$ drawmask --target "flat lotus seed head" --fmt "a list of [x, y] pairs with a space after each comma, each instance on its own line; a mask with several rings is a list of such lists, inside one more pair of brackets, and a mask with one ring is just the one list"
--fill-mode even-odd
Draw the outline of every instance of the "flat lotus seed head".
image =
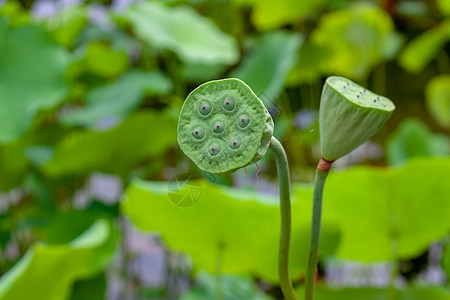
[[230, 111], [234, 110], [235, 106], [235, 102], [233, 98], [229, 96], [228, 96], [224, 99], [223, 104], [223, 106], [225, 110]]
[[[184, 103], [180, 113], [178, 124], [178, 142], [183, 152], [201, 169], [210, 173], [220, 173], [231, 172], [256, 162], [264, 156], [268, 148], [273, 131], [273, 120], [261, 101], [245, 83], [238, 79], [233, 78], [207, 82], [201, 85], [189, 94]], [[204, 133], [197, 128], [205, 129]]]
[[321, 100], [319, 117], [321, 150], [324, 158], [331, 161], [343, 156], [353, 150], [366, 141], [376, 133], [387, 120], [395, 109], [393, 102], [387, 98], [376, 94], [343, 77], [331, 76], [326, 81], [323, 88]]
[[192, 136], [196, 139], [201, 139], [205, 136], [205, 132], [204, 128], [200, 126], [196, 126], [192, 131]]

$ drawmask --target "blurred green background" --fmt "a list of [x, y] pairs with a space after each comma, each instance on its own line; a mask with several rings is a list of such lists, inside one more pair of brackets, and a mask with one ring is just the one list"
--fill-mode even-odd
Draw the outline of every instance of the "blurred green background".
[[221, 176], [201, 172], [180, 150], [175, 140], [178, 111], [188, 93], [204, 81], [229, 77], [243, 78], [261, 98], [275, 120], [275, 135], [285, 145], [291, 168], [293, 187], [293, 208], [291, 276], [301, 299], [309, 237], [313, 172], [320, 157], [318, 141], [318, 111], [322, 84], [328, 75], [342, 75], [392, 100], [398, 108], [388, 122], [373, 139], [336, 162], [325, 189], [317, 299], [400, 299], [409, 300], [450, 299], [450, 0], [382, 0], [374, 1], [326, 0], [285, 0], [49, 1], [0, 1], [0, 300], [219, 299], [217, 291], [222, 289], [222, 300], [282, 299], [277, 279], [277, 255], [279, 223], [275, 161], [270, 152], [260, 163], [262, 174], [258, 178], [256, 166]]

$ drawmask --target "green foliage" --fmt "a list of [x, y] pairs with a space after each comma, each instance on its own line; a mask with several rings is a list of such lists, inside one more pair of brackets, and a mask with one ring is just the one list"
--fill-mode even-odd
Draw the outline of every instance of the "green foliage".
[[[160, 155], [176, 142], [176, 129], [175, 118], [167, 111], [163, 113], [149, 110], [145, 110], [132, 115], [118, 126], [106, 131], [88, 131], [74, 132], [56, 145], [54, 156], [50, 161], [42, 166], [42, 170], [51, 177], [85, 174], [96, 170], [98, 171], [123, 175], [131, 168], [144, 159]], [[120, 164], [115, 163], [120, 159]]]
[[66, 92], [67, 85], [64, 81], [64, 73], [68, 65], [68, 54], [66, 50], [52, 41], [49, 34], [43, 29], [36, 25], [27, 25], [15, 28], [9, 26], [6, 20], [0, 17], [0, 61], [0, 143], [2, 144], [10, 142], [18, 138], [30, 127], [34, 117], [39, 110], [53, 108], [60, 104]]
[[[234, 300], [238, 299], [257, 300], [266, 300], [273, 299], [261, 292], [250, 278], [240, 276], [220, 275], [220, 288], [223, 293], [223, 300]], [[218, 280], [216, 276], [210, 274], [205, 272], [199, 272], [196, 276], [196, 281], [197, 285], [189, 290], [189, 291], [182, 296], [180, 300], [206, 300], [215, 299], [217, 296], [217, 284]]]
[[444, 46], [450, 38], [450, 20], [447, 20], [427, 31], [414, 39], [404, 48], [399, 57], [399, 63], [408, 71], [417, 73], [423, 70], [425, 66], [441, 52]]
[[[214, 185], [205, 181], [182, 184], [176, 192], [181, 197], [195, 197], [193, 192], [200, 193], [196, 204], [187, 208], [181, 208], [174, 205], [168, 195], [169, 188], [167, 182], [147, 182], [139, 180], [132, 183], [128, 188], [121, 209], [141, 230], [159, 232], [169, 248], [185, 252], [191, 255], [195, 267], [213, 273], [218, 255], [220, 255], [222, 263], [221, 270], [225, 273], [245, 275], [253, 274], [274, 282], [278, 281], [277, 270], [277, 258], [280, 220], [279, 209], [276, 198], [252, 192]], [[292, 209], [295, 213], [292, 217], [292, 233], [290, 265], [292, 277], [297, 277], [304, 273], [307, 256], [311, 207], [310, 197], [312, 190], [307, 188], [301, 198], [293, 204]], [[325, 217], [323, 226], [321, 252], [324, 256], [334, 252], [339, 236], [334, 224]]]
[[36, 299], [55, 300], [68, 299], [71, 287], [74, 281], [78, 279], [89, 277], [97, 273], [106, 267], [114, 255], [116, 244], [116, 238], [113, 229], [109, 223], [105, 221], [98, 221], [84, 233], [69, 243], [57, 245], [51, 245], [37, 244], [31, 248], [23, 258], [6, 274], [2, 278], [0, 282], [0, 299]]
[[389, 15], [383, 10], [375, 6], [362, 4], [356, 4], [346, 9], [332, 12], [323, 16], [318, 26], [312, 35], [312, 40], [313, 44], [327, 52], [327, 58], [321, 64], [321, 69], [327, 74], [337, 74], [352, 78], [366, 78], [370, 70], [375, 66], [384, 60], [392, 57], [401, 45], [401, 41], [398, 36], [393, 33], [393, 23]]
[[247, 83], [258, 96], [260, 96], [266, 106], [271, 106], [278, 97], [283, 89], [284, 83], [289, 72], [295, 64], [297, 53], [303, 41], [302, 36], [295, 34], [282, 31], [279, 31], [266, 34], [259, 39], [253, 49], [244, 59], [242, 63], [231, 75], [242, 80]]
[[429, 156], [444, 156], [450, 154], [450, 141], [448, 137], [444, 135], [436, 134], [431, 133], [426, 124], [416, 119], [406, 119], [393, 134], [387, 144], [387, 158], [391, 165], [399, 165], [414, 157]]
[[[402, 300], [426, 300], [430, 299], [437, 300], [442, 300], [449, 299], [450, 295], [445, 289], [433, 287], [410, 287], [399, 289], [392, 291], [386, 289], [372, 288], [353, 288], [335, 289], [323, 286], [318, 286], [315, 290], [315, 299], [320, 300], [381, 300], [389, 299]], [[304, 291], [300, 289], [297, 294], [299, 298], [303, 297]]]
[[434, 118], [441, 126], [445, 128], [450, 129], [450, 75], [441, 75], [435, 77], [429, 81], [426, 91], [426, 103], [428, 110]]
[[[450, 228], [450, 219], [448, 219], [450, 186], [448, 176], [450, 169], [450, 158], [427, 158], [412, 160], [401, 168], [391, 169], [385, 169], [369, 167], [358, 167], [342, 172], [333, 172], [329, 177], [325, 186], [324, 197], [324, 214], [331, 214], [336, 221], [342, 234], [342, 238], [339, 244], [336, 255], [342, 258], [361, 261], [373, 261], [390, 260], [395, 257], [408, 259], [415, 256], [426, 250], [432, 241], [444, 237]], [[396, 253], [391, 249], [394, 242], [396, 246]]]
[[85, 106], [81, 109], [65, 114], [61, 119], [63, 123], [71, 125], [79, 125], [93, 128], [99, 122], [107, 120], [121, 121], [129, 115], [142, 101], [145, 95], [150, 94], [165, 94], [169, 92], [171, 88], [171, 81], [161, 71], [154, 71], [148, 72], [137, 70], [130, 70], [113, 83], [111, 84], [95, 88], [87, 94]]
[[207, 65], [214, 65], [218, 63], [228, 64], [232, 64], [237, 61], [239, 54], [235, 40], [230, 36], [222, 32], [208, 19], [203, 17], [190, 7], [184, 6], [172, 8], [157, 2], [142, 2], [132, 6], [124, 16], [131, 24], [137, 36], [139, 37], [151, 47], [158, 49], [166, 49], [175, 52], [184, 63], [199, 63]]

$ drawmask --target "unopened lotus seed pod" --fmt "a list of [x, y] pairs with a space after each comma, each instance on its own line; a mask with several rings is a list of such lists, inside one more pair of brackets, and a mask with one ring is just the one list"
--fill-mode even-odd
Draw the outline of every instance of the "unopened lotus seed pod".
[[183, 152], [201, 169], [210, 173], [220, 173], [231, 172], [256, 162], [264, 156], [268, 148], [273, 132], [273, 120], [261, 101], [245, 83], [238, 79], [233, 78], [207, 82], [201, 85], [189, 94], [182, 107], [178, 122], [178, 142]]
[[393, 102], [387, 98], [376, 94], [343, 77], [332, 76], [326, 79], [323, 89], [321, 99], [319, 118], [320, 126], [320, 139], [322, 155], [326, 160], [332, 161], [345, 155], [353, 150], [373, 136], [378, 131], [391, 115], [395, 108]]

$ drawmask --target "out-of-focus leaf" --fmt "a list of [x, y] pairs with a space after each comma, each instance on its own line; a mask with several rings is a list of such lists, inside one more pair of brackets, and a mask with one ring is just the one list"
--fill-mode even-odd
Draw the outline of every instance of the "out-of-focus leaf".
[[13, 141], [25, 132], [29, 127], [35, 114], [40, 110], [53, 108], [61, 102], [66, 92], [66, 85], [64, 81], [64, 73], [68, 63], [68, 53], [60, 46], [54, 43], [46, 32], [38, 26], [30, 25], [14, 28], [9, 27], [4, 20], [0, 18], [0, 138], [0, 143], [7, 143]]
[[444, 247], [443, 253], [442, 256], [442, 266], [447, 275], [447, 282], [449, 282], [450, 284], [450, 240], [448, 237], [447, 239], [447, 243]]
[[359, 3], [351, 6], [347, 9], [331, 12], [323, 16], [317, 28], [312, 35], [312, 42], [318, 46], [326, 48], [329, 56], [327, 60], [322, 64], [321, 68], [328, 74], [339, 74], [353, 78], [361, 78], [366, 77], [371, 69], [379, 63], [386, 59], [398, 50], [399, 44], [393, 42], [394, 26], [389, 14], [380, 8], [367, 4]]
[[450, 38], [450, 20], [447, 20], [422, 34], [407, 44], [403, 51], [400, 53], [399, 62], [401, 66], [410, 72], [416, 73], [422, 71], [424, 67], [438, 55]]
[[[180, 189], [174, 189], [165, 182], [147, 182], [139, 180], [131, 184], [127, 190], [122, 206], [122, 211], [142, 230], [159, 232], [169, 248], [182, 251], [191, 255], [196, 268], [214, 272], [218, 254], [221, 258], [221, 270], [225, 273], [241, 275], [255, 275], [274, 282], [278, 281], [277, 268], [280, 214], [277, 198], [244, 190], [222, 187], [203, 181], [180, 182]], [[292, 277], [296, 278], [304, 273], [307, 257], [311, 215], [311, 202], [309, 198], [293, 203], [293, 215], [290, 263]], [[324, 217], [322, 236], [321, 254], [325, 256], [333, 252], [337, 244], [339, 236], [334, 223]], [[174, 205], [176, 199], [190, 200], [197, 203], [188, 207], [181, 207]], [[308, 197], [312, 195], [312, 189], [305, 190]]]
[[288, 76], [287, 80], [288, 84], [292, 85], [296, 85], [302, 83], [309, 83], [319, 79], [322, 74], [322, 66], [326, 61], [328, 54], [329, 50], [325, 47], [316, 45], [308, 41], [307, 40], [300, 48], [296, 65], [291, 71]]
[[29, 167], [29, 164], [26, 158], [23, 154], [24, 148], [22, 143], [18, 142], [14, 142], [8, 145], [0, 145], [0, 191], [7, 191], [12, 189], [16, 187], [21, 184]]
[[120, 49], [114, 49], [111, 45], [102, 42], [94, 41], [89, 44], [86, 49], [85, 55], [79, 64], [84, 70], [93, 74], [107, 78], [114, 78], [122, 74], [126, 71], [129, 66], [129, 59], [127, 54], [124, 50]]
[[85, 280], [81, 280], [74, 282], [73, 289], [70, 300], [98, 300], [105, 299], [106, 293], [107, 283], [107, 279], [105, 273], [101, 273], [100, 275]]
[[147, 158], [153, 158], [163, 154], [165, 150], [176, 142], [176, 120], [168, 111], [148, 111], [144, 110], [133, 114], [117, 127], [103, 132], [83, 131], [70, 134], [56, 146], [53, 159], [42, 166], [42, 170], [50, 176], [54, 177], [66, 175], [78, 175], [95, 171], [108, 173], [127, 174], [134, 165]]
[[388, 159], [391, 165], [397, 165], [405, 162], [409, 159], [420, 156], [444, 156], [450, 154], [450, 140], [447, 136], [443, 135], [434, 134], [430, 132], [426, 124], [416, 119], [406, 119], [391, 137], [387, 145], [387, 153]]
[[176, 53], [183, 62], [193, 64], [197, 63], [207, 65], [225, 64], [229, 65], [237, 61], [239, 54], [237, 45], [233, 37], [222, 32], [208, 19], [202, 16], [190, 7], [186, 6], [176, 7], [168, 7], [162, 3], [154, 2], [140, 2], [130, 7], [124, 16], [132, 25], [136, 35], [151, 46], [160, 49], [167, 49]]
[[[315, 288], [314, 299], [321, 300], [382, 300], [391, 299], [389, 296], [390, 291], [386, 289], [374, 288], [351, 288], [335, 289], [320, 285]], [[393, 290], [393, 295], [391, 295], [392, 299], [401, 300], [427, 300], [431, 299], [436, 300], [444, 300], [449, 299], [450, 295], [444, 288], [436, 287], [407, 287], [405, 288]], [[304, 289], [300, 289], [296, 292], [300, 300], [304, 296]]]
[[[249, 277], [222, 275], [220, 277], [220, 287], [223, 293], [223, 300], [270, 300], [272, 298], [262, 293], [255, 284]], [[217, 287], [216, 287], [218, 280], [216, 276], [205, 272], [199, 272], [196, 276], [197, 285], [192, 288], [181, 297], [181, 300], [209, 300], [217, 298]]]
[[67, 244], [53, 245], [35, 244], [20, 261], [1, 278], [0, 283], [0, 299], [8, 300], [15, 299], [56, 300], [67, 299], [70, 294], [70, 290], [73, 283], [76, 280], [92, 276], [105, 268], [111, 260], [115, 251], [116, 245], [116, 237], [111, 226], [105, 220], [100, 220], [95, 223], [85, 232], [74, 240]]
[[23, 8], [21, 3], [18, 1], [8, 0], [10, 1], [3, 1], [3, 3], [0, 2], [0, 18], [1, 20], [1, 16], [5, 16], [11, 23], [12, 25], [17, 26], [27, 24], [29, 23], [29, 13]]
[[220, 75], [224, 72], [227, 67], [226, 65], [213, 65], [191, 64], [185, 64], [183, 67], [183, 74], [185, 78], [191, 81], [200, 83], [203, 82], [215, 79], [220, 79]]
[[435, 77], [431, 79], [427, 86], [426, 91], [426, 102], [428, 110], [437, 122], [442, 126], [450, 130], [450, 75], [441, 75]]
[[230, 76], [239, 78], [246, 82], [263, 101], [267, 106], [276, 101], [283, 88], [287, 76], [291, 69], [295, 66], [298, 50], [303, 41], [302, 35], [280, 31], [264, 35], [259, 41], [257, 45], [244, 59], [242, 63]]
[[130, 70], [121, 77], [115, 82], [111, 84], [93, 89], [86, 97], [86, 105], [81, 109], [70, 112], [62, 117], [61, 121], [66, 124], [93, 127], [100, 122], [107, 120], [121, 121], [131, 113], [140, 103], [146, 94], [161, 94], [169, 92], [171, 88], [171, 80], [160, 71], [154, 71], [148, 72], [137, 70]]
[[370, 261], [393, 260], [392, 245], [396, 244], [397, 258], [411, 258], [426, 250], [432, 241], [441, 238], [447, 234], [450, 227], [450, 219], [448, 215], [450, 208], [450, 202], [448, 196], [450, 192], [450, 158], [427, 158], [412, 160], [401, 168], [393, 169], [388, 168], [358, 167], [341, 172], [333, 172], [327, 180], [324, 193], [324, 214], [330, 213], [335, 219], [342, 233], [342, 237], [336, 255], [341, 258], [363, 261]]
[[437, 3], [439, 8], [444, 15], [449, 16], [450, 16], [450, 2], [447, 0], [437, 0]]
[[264, 0], [262, 1], [254, 1], [252, 15], [252, 22], [258, 29], [265, 30], [273, 29], [291, 23], [299, 22], [304, 16], [318, 12], [323, 7], [327, 0], [311, 0], [307, 1], [297, 0]]
[[75, 41], [87, 24], [88, 19], [87, 10], [87, 6], [77, 5], [78, 6], [73, 5], [67, 8], [59, 10], [56, 14], [50, 17], [45, 20], [45, 24], [49, 31], [51, 31], [56, 41], [62, 45], [66, 47], [72, 47]]

